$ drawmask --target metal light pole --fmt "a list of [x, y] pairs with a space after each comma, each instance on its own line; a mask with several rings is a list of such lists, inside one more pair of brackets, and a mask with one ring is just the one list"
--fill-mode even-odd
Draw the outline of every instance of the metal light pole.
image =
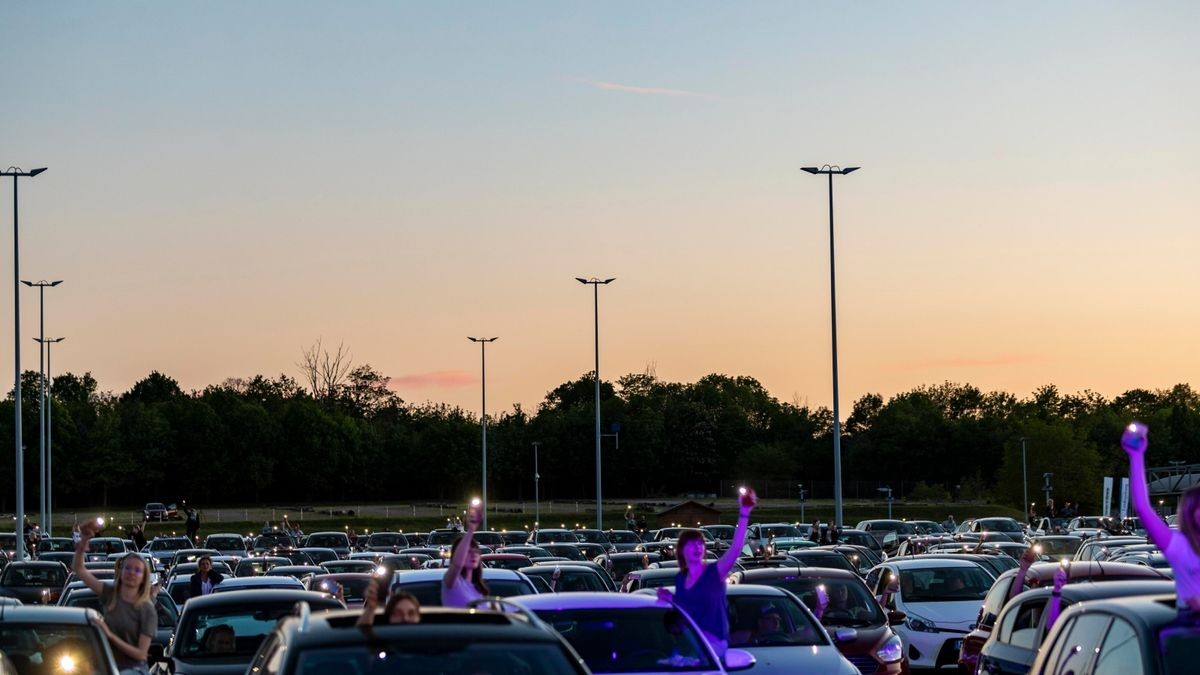
[[1026, 454], [1026, 437], [1020, 438], [1022, 450], [1022, 472], [1023, 494], [1023, 509], [1027, 510], [1029, 502], [1028, 497], [1027, 475]]
[[534, 471], [535, 493], [535, 530], [540, 522], [540, 505], [539, 486], [540, 476], [538, 468], [538, 449], [542, 442], [532, 442], [534, 453]]
[[486, 412], [486, 345], [498, 339], [498, 337], [482, 338], [468, 337], [469, 340], [480, 344], [481, 348], [482, 394], [481, 424], [482, 434], [482, 502], [483, 506], [482, 521], [482, 527], [485, 532], [488, 528], [487, 511], [488, 506], [487, 493], [487, 435]]
[[805, 512], [806, 496], [806, 492], [803, 487], [802, 483], [798, 485], [799, 490], [800, 512], [800, 523], [802, 524], [806, 523]]
[[[39, 406], [39, 442], [40, 476], [39, 488], [40, 498], [40, 523], [48, 535], [49, 528], [47, 517], [49, 513], [49, 507], [47, 493], [47, 473], [48, 469], [46, 455], [46, 378], [45, 353], [43, 349], [39, 348], [40, 401]], [[39, 312], [40, 338], [33, 338], [40, 343], [44, 343], [45, 338], [44, 323], [44, 291], [46, 287], [54, 287], [62, 283], [62, 280], [33, 282], [22, 280], [22, 283], [29, 287], [37, 287], [39, 291]]]
[[43, 526], [46, 537], [52, 536], [52, 521], [53, 517], [52, 496], [52, 414], [51, 359], [51, 345], [63, 341], [66, 337], [48, 338], [33, 338], [45, 346], [45, 355], [46, 359], [45, 378], [46, 391], [43, 401], [45, 409], [45, 481], [44, 485], [45, 493], [45, 512]]
[[593, 286], [594, 292], [595, 351], [595, 453], [596, 475], [596, 529], [602, 529], [601, 454], [601, 425], [599, 359], [598, 319], [598, 285], [607, 285], [616, 279], [611, 277], [603, 280], [596, 278], [586, 279], [577, 277], [576, 280], [583, 284], [589, 284]]
[[33, 177], [45, 171], [45, 167], [26, 172], [16, 167], [9, 167], [7, 171], [0, 172], [0, 176], [12, 176], [14, 180], [13, 214], [14, 254], [14, 360], [15, 366], [14, 389], [14, 423], [16, 491], [15, 526], [16, 532], [15, 561], [25, 560], [25, 545], [23, 531], [25, 514], [24, 503], [23, 455], [21, 413], [21, 367], [19, 334], [20, 336], [19, 255], [18, 183], [18, 177]]
[[829, 213], [830, 268], [832, 353], [834, 444], [834, 475], [835, 525], [841, 527], [843, 523], [843, 507], [841, 469], [841, 451], [840, 436], [841, 430], [839, 408], [837, 343], [836, 296], [835, 276], [833, 174], [846, 175], [861, 167], [848, 167], [844, 168], [828, 165], [820, 167], [803, 167], [802, 170], [814, 175], [828, 175]]
[[891, 520], [893, 516], [892, 506], [893, 502], [893, 492], [892, 488], [886, 486], [881, 488], [877, 488], [877, 492], [886, 493], [887, 497], [888, 507], [888, 519]]

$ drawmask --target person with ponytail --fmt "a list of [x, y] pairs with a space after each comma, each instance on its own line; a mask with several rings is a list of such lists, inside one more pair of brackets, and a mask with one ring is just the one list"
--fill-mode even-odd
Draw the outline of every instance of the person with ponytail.
[[72, 567], [77, 577], [99, 596], [101, 617], [96, 623], [105, 634], [110, 644], [121, 675], [148, 675], [149, 667], [147, 661], [149, 648], [157, 630], [157, 612], [152, 595], [152, 574], [145, 560], [136, 553], [127, 554], [116, 562], [115, 582], [110, 586], [93, 575], [84, 564], [85, 552], [98, 527], [103, 527], [102, 519], [83, 523], [80, 529], [80, 538], [76, 545]]
[[729, 631], [726, 601], [726, 579], [736, 564], [744, 544], [750, 514], [756, 504], [756, 496], [753, 490], [740, 488], [740, 513], [730, 547], [719, 560], [711, 564], [705, 563], [705, 539], [699, 530], [687, 529], [681, 533], [676, 543], [675, 551], [680, 571], [676, 575], [674, 593], [664, 588], [658, 589], [659, 600], [673, 603], [693, 619], [719, 655], [723, 657], [728, 645]]
[[443, 578], [441, 589], [442, 606], [447, 607], [466, 608], [472, 602], [489, 595], [490, 591], [483, 579], [483, 565], [478, 543], [472, 537], [482, 521], [482, 505], [479, 499], [473, 499], [469, 508], [464, 531], [453, 543], [449, 566]]

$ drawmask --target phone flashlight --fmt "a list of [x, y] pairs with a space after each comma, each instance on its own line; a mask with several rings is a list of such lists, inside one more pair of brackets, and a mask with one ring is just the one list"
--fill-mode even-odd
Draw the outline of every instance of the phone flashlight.
[[97, 517], [95, 520], [96, 527], [103, 528], [105, 524], [105, 521], [103, 517]]
[[738, 491], [740, 495], [744, 495], [748, 492], [747, 491], [746, 487], [743, 486], [738, 488]]
[[376, 568], [374, 572], [376, 576], [381, 578], [387, 576], [387, 567], [381, 565]]
[[472, 507], [477, 507], [481, 505], [481, 500], [478, 498], [473, 498], [470, 503]]
[[1040, 555], [1042, 553], [1043, 549], [1041, 545], [1036, 543], [1033, 547], [1033, 549], [1036, 553]]

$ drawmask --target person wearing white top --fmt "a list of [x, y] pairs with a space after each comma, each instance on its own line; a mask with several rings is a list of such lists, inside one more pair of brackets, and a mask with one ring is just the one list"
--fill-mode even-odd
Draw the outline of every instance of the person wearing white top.
[[473, 499], [468, 510], [464, 533], [454, 542], [448, 569], [444, 575], [441, 590], [442, 605], [446, 607], [467, 608], [470, 603], [487, 595], [489, 590], [483, 579], [483, 566], [479, 547], [473, 536], [482, 519], [482, 505], [478, 499]]

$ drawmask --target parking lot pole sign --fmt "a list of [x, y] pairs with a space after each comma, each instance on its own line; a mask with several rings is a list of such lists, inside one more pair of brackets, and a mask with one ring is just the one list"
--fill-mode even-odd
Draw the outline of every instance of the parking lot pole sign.
[[488, 505], [487, 496], [487, 433], [486, 410], [486, 343], [494, 342], [498, 337], [483, 338], [467, 337], [470, 341], [479, 343], [481, 347], [481, 385], [482, 393], [481, 426], [482, 464], [482, 530], [488, 530], [487, 509]]
[[1119, 513], [1122, 520], [1128, 517], [1130, 479], [1126, 477], [1121, 479], [1120, 492]]
[[1112, 507], [1113, 477], [1107, 476], [1103, 478], [1103, 490], [1102, 497], [1103, 509], [1102, 516], [1109, 517], [1112, 513]]

